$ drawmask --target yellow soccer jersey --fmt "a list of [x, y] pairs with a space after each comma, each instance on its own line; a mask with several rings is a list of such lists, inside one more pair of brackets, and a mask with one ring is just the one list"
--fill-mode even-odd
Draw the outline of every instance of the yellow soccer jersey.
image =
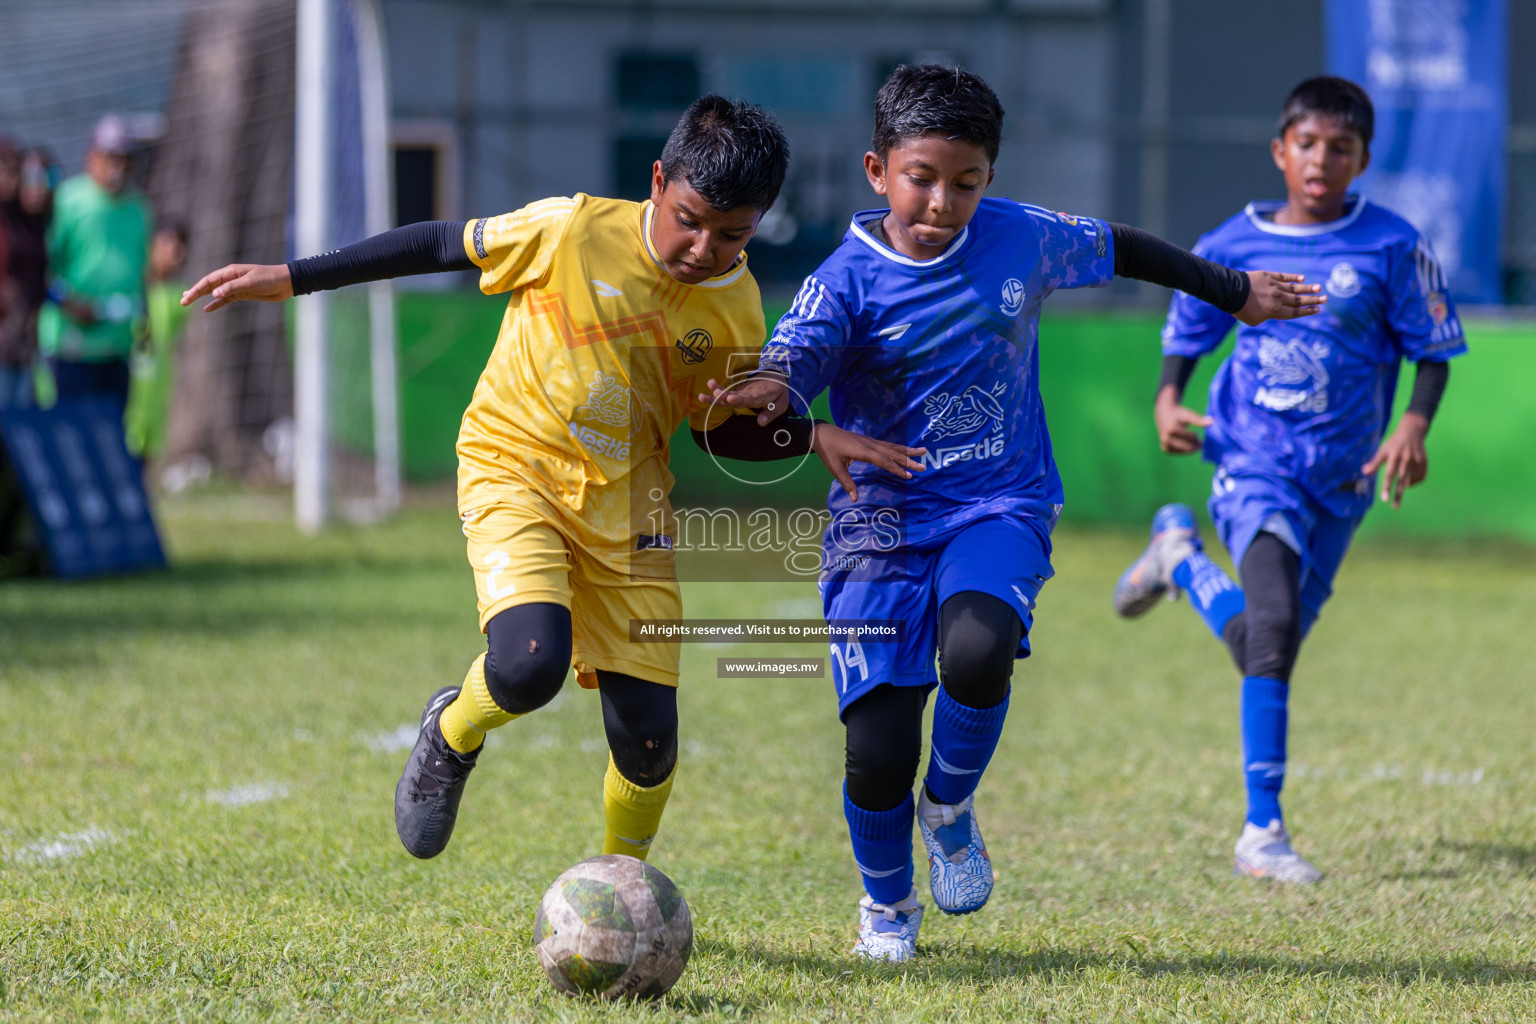
[[765, 329], [759, 290], [743, 258], [726, 273], [695, 286], [676, 281], [659, 265], [648, 242], [653, 205], [577, 194], [574, 198], [551, 198], [501, 216], [472, 221], [465, 227], [465, 250], [481, 271], [480, 288], [487, 294], [511, 292], [496, 344], [462, 422], [457, 448], [460, 512], [516, 501], [529, 490], [548, 499], [564, 515], [560, 527], [585, 553], [631, 575], [672, 576], [669, 441], [685, 417], [697, 428], [712, 427], [732, 413], [697, 401], [710, 377], [722, 381], [755, 368]]

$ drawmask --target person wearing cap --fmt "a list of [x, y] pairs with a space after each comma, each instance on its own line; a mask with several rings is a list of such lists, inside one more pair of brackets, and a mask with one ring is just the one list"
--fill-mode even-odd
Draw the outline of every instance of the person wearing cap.
[[128, 360], [138, 332], [143, 329], [151, 215], [146, 199], [127, 182], [131, 140], [126, 123], [117, 115], [106, 115], [96, 124], [83, 174], [63, 181], [55, 196], [53, 220], [46, 237], [50, 279], [46, 303], [39, 316], [39, 346], [52, 373], [58, 401], [84, 397], [107, 397], [126, 407], [130, 376]]

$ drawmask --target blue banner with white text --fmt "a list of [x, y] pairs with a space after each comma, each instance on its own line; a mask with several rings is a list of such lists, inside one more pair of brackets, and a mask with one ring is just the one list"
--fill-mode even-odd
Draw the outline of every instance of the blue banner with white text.
[[1504, 216], [1507, 116], [1508, 0], [1326, 0], [1326, 37], [1329, 71], [1362, 84], [1375, 104], [1376, 125], [1371, 164], [1359, 183], [1362, 194], [1407, 218], [1428, 238], [1448, 276], [1456, 300], [1490, 304], [1502, 299], [1501, 254]]

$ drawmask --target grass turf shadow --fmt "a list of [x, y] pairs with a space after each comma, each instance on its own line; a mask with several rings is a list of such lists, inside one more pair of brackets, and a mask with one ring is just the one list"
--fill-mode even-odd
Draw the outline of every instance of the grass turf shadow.
[[1478, 956], [1410, 958], [1346, 958], [1323, 953], [1309, 958], [1250, 952], [1160, 955], [1152, 953], [1114, 953], [1082, 948], [1045, 948], [1028, 952], [990, 950], [973, 946], [953, 947], [920, 946], [919, 959], [907, 965], [873, 964], [846, 957], [769, 950], [754, 946], [737, 946], [706, 940], [698, 944], [705, 955], [737, 959], [777, 971], [791, 971], [837, 983], [846, 978], [881, 978], [905, 975], [916, 982], [983, 986], [1021, 975], [1064, 978], [1089, 970], [1105, 968], [1149, 978], [1171, 975], [1238, 976], [1268, 973], [1300, 978], [1335, 978], [1408, 984], [1425, 979], [1491, 985], [1536, 983], [1536, 963], [1492, 961]]
[[1536, 847], [1517, 845], [1506, 843], [1483, 841], [1465, 842], [1441, 839], [1436, 845], [1492, 867], [1499, 868], [1528, 877], [1536, 877]]

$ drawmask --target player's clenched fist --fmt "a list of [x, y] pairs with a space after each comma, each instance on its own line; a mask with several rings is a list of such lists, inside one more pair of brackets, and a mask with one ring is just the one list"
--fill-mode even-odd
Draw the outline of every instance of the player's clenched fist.
[[188, 306], [199, 298], [211, 295], [215, 299], [203, 308], [205, 312], [214, 311], [236, 301], [246, 300], [267, 301], [283, 301], [293, 297], [292, 283], [286, 264], [271, 265], [231, 264], [206, 275], [182, 294], [181, 305]]
[[1303, 275], [1250, 270], [1247, 275], [1250, 285], [1248, 301], [1236, 315], [1237, 319], [1246, 325], [1253, 326], [1270, 319], [1285, 320], [1318, 314], [1327, 299], [1320, 285], [1305, 285]]
[[1200, 450], [1202, 440], [1189, 428], [1196, 427], [1206, 428], [1212, 423], [1211, 418], [1181, 404], [1176, 390], [1172, 385], [1163, 387], [1158, 393], [1154, 409], [1154, 418], [1161, 448], [1164, 452], [1176, 454], [1190, 454]]

